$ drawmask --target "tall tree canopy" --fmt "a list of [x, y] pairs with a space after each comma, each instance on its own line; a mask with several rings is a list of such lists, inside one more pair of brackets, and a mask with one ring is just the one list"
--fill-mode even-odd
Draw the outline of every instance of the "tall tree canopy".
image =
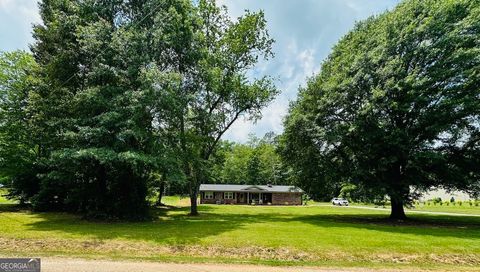
[[[141, 219], [147, 215], [147, 182], [153, 170], [158, 168], [162, 158], [162, 143], [156, 138], [152, 123], [152, 93], [143, 88], [142, 69], [153, 60], [163, 62], [159, 55], [159, 49], [152, 47], [152, 29], [156, 28], [153, 13], [162, 9], [169, 9], [170, 5], [162, 1], [106, 1], [46, 0], [40, 3], [40, 13], [44, 23], [34, 27], [35, 42], [31, 49], [41, 70], [35, 75], [42, 81], [31, 92], [31, 101], [33, 137], [39, 149], [41, 169], [37, 173], [39, 190], [29, 198], [36, 209], [61, 209], [84, 213], [89, 217]], [[23, 187], [14, 183], [14, 188]]]
[[437, 187], [460, 190], [478, 195], [480, 188], [480, 83], [480, 0], [445, 1], [441, 0], [407, 0], [391, 11], [361, 22], [335, 46], [331, 54], [322, 66], [321, 73], [308, 81], [307, 87], [301, 90], [298, 101], [292, 104], [285, 126], [283, 157], [292, 164], [296, 172], [312, 177], [313, 186], [346, 182], [355, 184], [363, 193], [371, 198], [389, 196], [392, 208], [391, 218], [405, 218], [403, 207], [416, 197], [418, 192]]

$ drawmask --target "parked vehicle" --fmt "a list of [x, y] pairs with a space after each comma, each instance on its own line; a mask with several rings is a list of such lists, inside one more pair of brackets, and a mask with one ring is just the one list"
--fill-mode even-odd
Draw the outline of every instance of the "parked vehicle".
[[332, 200], [332, 204], [334, 205], [343, 206], [347, 206], [349, 205], [348, 200], [341, 198], [333, 198]]

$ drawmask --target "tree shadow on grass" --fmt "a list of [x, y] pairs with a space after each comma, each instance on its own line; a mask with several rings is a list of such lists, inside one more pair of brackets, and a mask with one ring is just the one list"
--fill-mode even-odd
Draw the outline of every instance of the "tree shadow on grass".
[[116, 239], [139, 240], [168, 245], [175, 245], [196, 244], [201, 239], [207, 237], [216, 235], [234, 229], [239, 226], [238, 222], [231, 221], [216, 214], [211, 213], [212, 208], [203, 206], [200, 210], [201, 214], [198, 216], [189, 216], [190, 207], [167, 207], [152, 208], [152, 214], [155, 220], [142, 222], [108, 222], [83, 220], [80, 216], [64, 213], [34, 213], [38, 220], [27, 224], [29, 230], [38, 231], [60, 231], [75, 237], [80, 237], [86, 239], [94, 239], [103, 240]]
[[14, 203], [1, 203], [0, 206], [0, 213], [9, 212], [29, 212], [30, 210], [30, 206], [26, 205], [22, 205]]
[[411, 215], [405, 220], [399, 221], [389, 219], [386, 215], [372, 214], [348, 214], [334, 215], [330, 214], [326, 215], [309, 215], [296, 217], [295, 220], [321, 227], [343, 227], [356, 228], [399, 234], [413, 234], [423, 236], [446, 237], [476, 239], [480, 239], [480, 218], [476, 217], [424, 215]]
[[[121, 222], [93, 222], [80, 219], [80, 217], [69, 214], [59, 213], [33, 213], [37, 220], [26, 224], [31, 231], [50, 231], [61, 232], [85, 239], [97, 239], [101, 240], [116, 239], [138, 240], [166, 245], [179, 245], [198, 244], [202, 239], [219, 235], [226, 232], [248, 227], [252, 224], [264, 223], [257, 228], [265, 228], [271, 225], [286, 223], [285, 227], [295, 231], [295, 227], [287, 223], [304, 223], [320, 228], [356, 228], [383, 232], [403, 234], [412, 234], [424, 236], [465, 238], [474, 239], [480, 239], [480, 217], [459, 217], [447, 216], [415, 215], [404, 221], [391, 221], [383, 214], [326, 214], [322, 213], [308, 214], [296, 214], [294, 208], [286, 212], [281, 208], [269, 212], [249, 210], [236, 209], [230, 210], [224, 209], [220, 206], [201, 205], [199, 216], [188, 216], [189, 207], [162, 207], [153, 209], [152, 214], [156, 217], [155, 221], [133, 223]], [[260, 206], [252, 209], [262, 209]]]

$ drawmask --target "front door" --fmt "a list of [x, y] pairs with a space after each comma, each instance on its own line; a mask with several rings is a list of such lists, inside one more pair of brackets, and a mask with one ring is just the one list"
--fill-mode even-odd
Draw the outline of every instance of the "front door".
[[272, 193], [263, 193], [262, 196], [263, 204], [273, 203], [272, 202]]
[[237, 197], [238, 203], [245, 204], [247, 202], [246, 199], [246, 194], [244, 193], [237, 193]]
[[260, 199], [260, 194], [258, 193], [250, 193], [250, 203], [253, 203], [258, 204]]

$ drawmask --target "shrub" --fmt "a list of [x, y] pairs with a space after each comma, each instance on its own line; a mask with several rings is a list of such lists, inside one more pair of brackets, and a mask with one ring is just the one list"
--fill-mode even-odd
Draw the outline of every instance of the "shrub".
[[302, 197], [302, 201], [303, 205], [308, 205], [308, 203], [309, 203], [311, 199], [310, 196], [309, 196], [306, 194], [305, 193]]

